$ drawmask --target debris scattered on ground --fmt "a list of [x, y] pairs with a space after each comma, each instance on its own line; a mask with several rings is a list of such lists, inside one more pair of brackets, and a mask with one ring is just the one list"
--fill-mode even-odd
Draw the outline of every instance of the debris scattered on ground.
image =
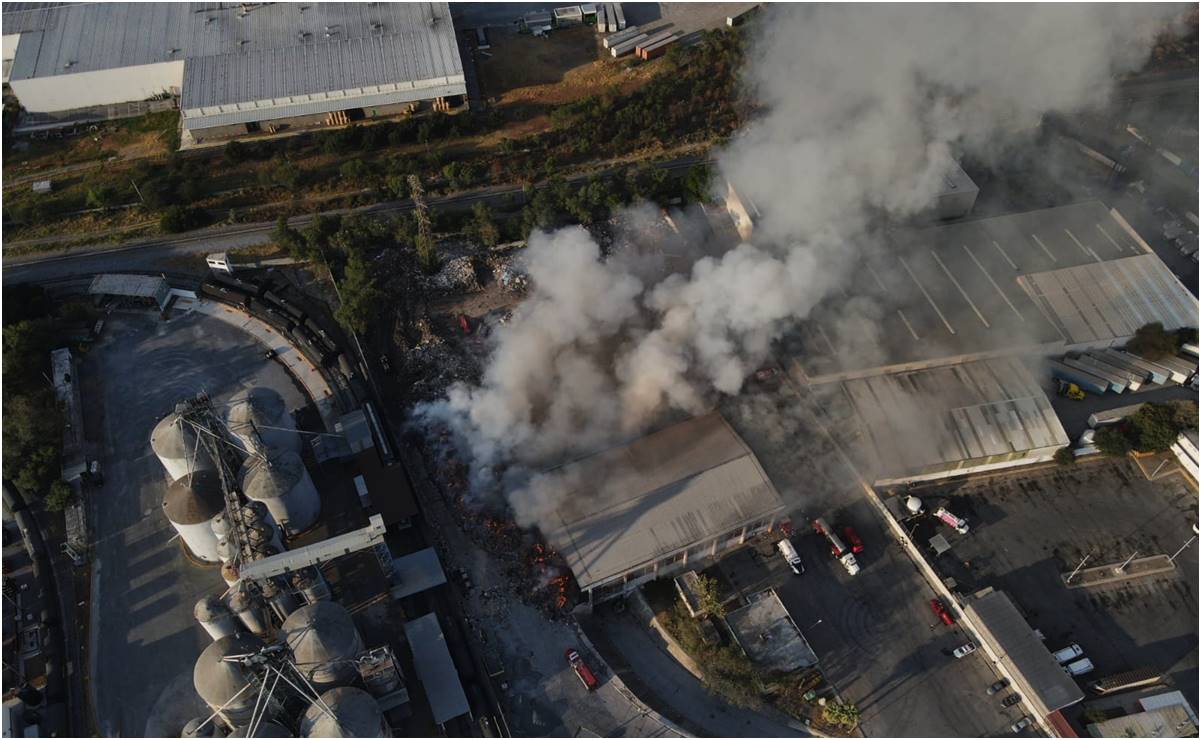
[[476, 292], [482, 289], [477, 278], [473, 258], [462, 256], [447, 260], [440, 271], [434, 275], [431, 281], [435, 289], [444, 292]]

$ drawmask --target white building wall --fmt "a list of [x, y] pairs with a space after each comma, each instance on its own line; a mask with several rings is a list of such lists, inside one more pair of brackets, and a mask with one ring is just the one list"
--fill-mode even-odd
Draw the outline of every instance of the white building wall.
[[16, 51], [20, 38], [20, 34], [4, 34], [2, 37], [2, 49], [3, 71], [2, 81], [8, 83], [12, 62], [15, 57]]
[[85, 107], [140, 101], [167, 92], [178, 93], [183, 81], [184, 60], [173, 61], [132, 67], [57, 75], [34, 79], [11, 80], [10, 85], [23, 106], [30, 112], [53, 112]]

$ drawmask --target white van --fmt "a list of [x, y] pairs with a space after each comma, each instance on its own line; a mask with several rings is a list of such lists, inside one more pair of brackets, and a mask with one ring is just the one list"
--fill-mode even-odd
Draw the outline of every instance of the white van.
[[1056, 652], [1052, 655], [1059, 664], [1065, 664], [1077, 659], [1083, 655], [1083, 649], [1077, 644], [1073, 644]]
[[1086, 657], [1063, 666], [1064, 670], [1071, 676], [1075, 677], [1089, 673], [1094, 670], [1094, 666], [1089, 659]]
[[776, 546], [778, 550], [786, 561], [794, 574], [800, 575], [804, 573], [804, 567], [801, 559], [791, 541], [787, 537], [778, 542]]

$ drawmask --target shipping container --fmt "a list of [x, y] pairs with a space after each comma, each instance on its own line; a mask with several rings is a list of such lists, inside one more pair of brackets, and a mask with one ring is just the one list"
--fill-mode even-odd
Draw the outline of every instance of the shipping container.
[[617, 26], [616, 30], [619, 31], [625, 30], [627, 26], [626, 20], [621, 2], [615, 2], [609, 4], [611, 8], [611, 17], [615, 17]]
[[1096, 363], [1092, 363], [1080, 358], [1065, 357], [1062, 361], [1065, 365], [1087, 372], [1098, 378], [1104, 379], [1108, 384], [1109, 389], [1117, 393], [1123, 393], [1127, 388], [1128, 381], [1126, 377], [1098, 367]]
[[1186, 343], [1182, 345], [1181, 349], [1184, 355], [1194, 358], [1199, 358], [1199, 350], [1197, 345], [1189, 343]]
[[1169, 381], [1170, 375], [1166, 369], [1129, 353], [1112, 349], [1107, 349], [1102, 352], [1103, 356], [1110, 358], [1116, 364], [1140, 369], [1146, 372], [1151, 382], [1158, 384], [1164, 384]]
[[583, 14], [580, 6], [565, 6], [552, 9], [556, 26], [562, 27], [581, 24], [583, 21]]
[[677, 37], [673, 36], [672, 37], [648, 46], [642, 48], [639, 55], [641, 59], [648, 60], [664, 55], [670, 46], [676, 42]]
[[601, 33], [610, 33], [608, 14], [608, 3], [600, 3], [598, 5], [596, 19], [597, 17], [597, 30]]
[[647, 34], [640, 34], [636, 36], [621, 42], [611, 47], [610, 52], [614, 58], [619, 57], [634, 51], [638, 44], [642, 43], [647, 39]]
[[1081, 360], [1094, 365], [1100, 369], [1127, 379], [1127, 389], [1133, 391], [1138, 391], [1145, 380], [1145, 378], [1142, 373], [1135, 373], [1108, 361], [1098, 353], [1092, 352], [1088, 352], [1081, 356]]
[[1093, 412], [1088, 418], [1089, 427], [1094, 428], [1108, 424], [1117, 423], [1138, 411], [1143, 405], [1143, 403], [1123, 406], [1108, 410]]
[[1146, 367], [1133, 363], [1127, 355], [1112, 349], [1091, 350], [1089, 353], [1110, 365], [1123, 369], [1139, 378], [1142, 384], [1159, 383], [1166, 379], [1166, 374], [1161, 374], [1158, 380]]
[[670, 31], [660, 31], [649, 36], [637, 46], [639, 52], [645, 47], [659, 42], [671, 37], [674, 33]]
[[1170, 356], [1156, 360], [1155, 362], [1171, 371], [1175, 381], [1182, 384], [1188, 382], [1197, 372], [1197, 363], [1196, 359], [1188, 360], [1184, 358], [1176, 356]]
[[1048, 362], [1053, 377], [1075, 383], [1082, 389], [1103, 395], [1109, 388], [1109, 382], [1090, 373], [1076, 368], [1070, 367], [1059, 361], [1053, 360]]
[[605, 37], [602, 41], [604, 48], [609, 49], [617, 44], [635, 37], [641, 34], [638, 26], [632, 26], [620, 32], [615, 33]]

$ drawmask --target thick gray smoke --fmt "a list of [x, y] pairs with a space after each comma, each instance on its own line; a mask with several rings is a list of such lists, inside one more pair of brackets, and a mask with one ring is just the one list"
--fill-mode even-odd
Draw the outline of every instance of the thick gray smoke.
[[[770, 343], [829, 294], [842, 289], [857, 258], [873, 243], [873, 223], [920, 213], [931, 206], [957, 153], [987, 157], [999, 142], [1031, 130], [1044, 112], [1072, 110], [1105, 102], [1114, 75], [1135, 69], [1145, 60], [1153, 35], [1180, 6], [998, 5], [963, 6], [859, 5], [772, 7], [749, 48], [746, 81], [765, 113], [719, 154], [720, 171], [764, 214], [751, 243], [694, 262], [689, 270], [658, 281], [630, 257], [603, 258], [599, 246], [580, 227], [531, 236], [525, 260], [535, 288], [510, 321], [494, 334], [496, 346], [480, 386], [455, 385], [444, 401], [418, 409], [417, 419], [449, 424], [478, 474], [486, 477], [497, 464], [518, 472], [509, 498], [521, 520], [536, 524], [555, 502], [547, 487], [520, 474], [637, 433], [667, 412], [699, 413], [721, 394], [734, 394], [767, 355]], [[870, 335], [872, 306], [847, 320]]]

